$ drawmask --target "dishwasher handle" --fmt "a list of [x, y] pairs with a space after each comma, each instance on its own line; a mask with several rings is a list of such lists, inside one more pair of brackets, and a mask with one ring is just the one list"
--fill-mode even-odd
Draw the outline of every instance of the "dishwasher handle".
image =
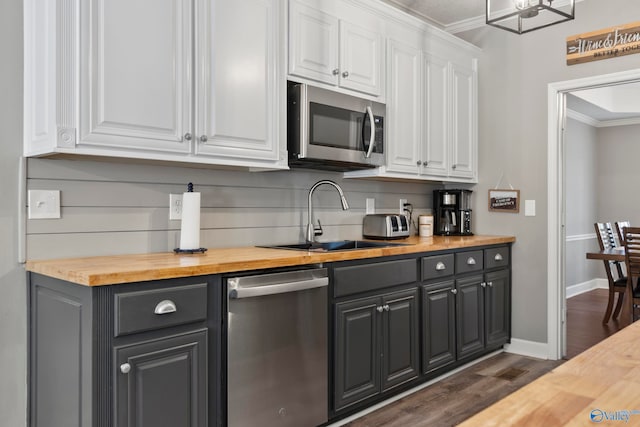
[[295, 281], [260, 286], [244, 287], [238, 286], [237, 279], [228, 279], [229, 289], [229, 299], [237, 299], [262, 296], [299, 291], [328, 286], [328, 277], [321, 277], [307, 280]]

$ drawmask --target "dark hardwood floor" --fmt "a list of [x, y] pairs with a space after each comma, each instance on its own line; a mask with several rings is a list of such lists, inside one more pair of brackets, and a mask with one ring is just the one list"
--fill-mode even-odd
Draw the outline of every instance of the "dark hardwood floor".
[[[375, 426], [404, 427], [427, 427], [454, 426], [564, 362], [544, 360], [506, 353], [501, 353], [382, 408], [346, 424], [350, 427], [371, 427]], [[601, 325], [607, 301], [607, 290], [597, 289], [574, 297], [567, 301], [567, 359], [574, 356], [621, 329], [629, 323], [621, 320], [611, 320], [608, 325]]]

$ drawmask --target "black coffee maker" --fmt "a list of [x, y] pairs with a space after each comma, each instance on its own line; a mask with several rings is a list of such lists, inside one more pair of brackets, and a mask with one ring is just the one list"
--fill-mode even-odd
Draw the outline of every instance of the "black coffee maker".
[[434, 229], [434, 234], [439, 235], [472, 235], [471, 228], [471, 190], [455, 189], [450, 190], [434, 190], [433, 195], [434, 217], [435, 224]]

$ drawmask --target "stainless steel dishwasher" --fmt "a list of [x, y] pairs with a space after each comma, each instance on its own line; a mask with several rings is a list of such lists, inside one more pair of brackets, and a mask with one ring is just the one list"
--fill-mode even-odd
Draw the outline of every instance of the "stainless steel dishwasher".
[[227, 334], [227, 418], [229, 427], [259, 426], [264, 427], [276, 426], [311, 427], [325, 423], [328, 419], [327, 314], [327, 271], [324, 267], [303, 270], [227, 278], [228, 299]]

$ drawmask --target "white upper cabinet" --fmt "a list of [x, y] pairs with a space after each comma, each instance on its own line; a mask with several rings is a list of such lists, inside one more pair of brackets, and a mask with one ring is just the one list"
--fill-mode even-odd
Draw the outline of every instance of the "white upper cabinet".
[[85, 1], [59, 0], [43, 8], [38, 0], [25, 0], [25, 156], [65, 153], [266, 168], [286, 168], [284, 129], [286, 110], [284, 64], [283, 58], [285, 34], [282, 24], [284, 13], [284, 0], [248, 0], [238, 1], [216, 0], [89, 0]]
[[419, 31], [408, 27], [392, 29], [388, 40], [385, 159], [386, 165], [377, 169], [349, 172], [344, 176], [391, 179], [408, 179], [476, 183], [477, 179], [477, 61], [478, 49], [448, 35], [432, 30]]
[[90, 7], [81, 10], [80, 80], [79, 137], [76, 145], [108, 149], [150, 150], [183, 153], [190, 153], [190, 143], [182, 138], [189, 130], [192, 107], [192, 96], [190, 72], [192, 57], [192, 0], [182, 0], [159, 2], [155, 0], [91, 0]]
[[280, 105], [279, 92], [285, 88], [279, 83], [285, 79], [278, 76], [279, 26], [279, 10], [276, 0], [245, 0], [239, 1], [217, 0], [201, 0], [200, 5], [198, 58], [203, 61], [196, 70], [196, 96], [197, 102], [195, 126], [196, 154], [225, 158], [248, 158], [278, 161], [278, 124]]
[[[383, 97], [384, 39], [374, 26], [370, 27], [359, 23], [367, 22], [367, 18], [352, 21], [338, 18], [329, 12], [312, 7], [295, 0], [290, 0], [289, 5], [289, 74], [295, 76], [363, 93], [377, 97]], [[377, 19], [369, 16], [369, 21]], [[363, 9], [362, 14], [368, 14]], [[326, 5], [333, 5], [332, 1]]]
[[388, 88], [387, 105], [394, 108], [387, 108], [385, 125], [387, 130], [385, 149], [386, 153], [387, 171], [414, 174], [418, 173], [422, 155], [420, 146], [422, 114], [422, 56], [420, 48], [392, 39], [388, 43], [388, 66], [387, 73], [389, 80]]

